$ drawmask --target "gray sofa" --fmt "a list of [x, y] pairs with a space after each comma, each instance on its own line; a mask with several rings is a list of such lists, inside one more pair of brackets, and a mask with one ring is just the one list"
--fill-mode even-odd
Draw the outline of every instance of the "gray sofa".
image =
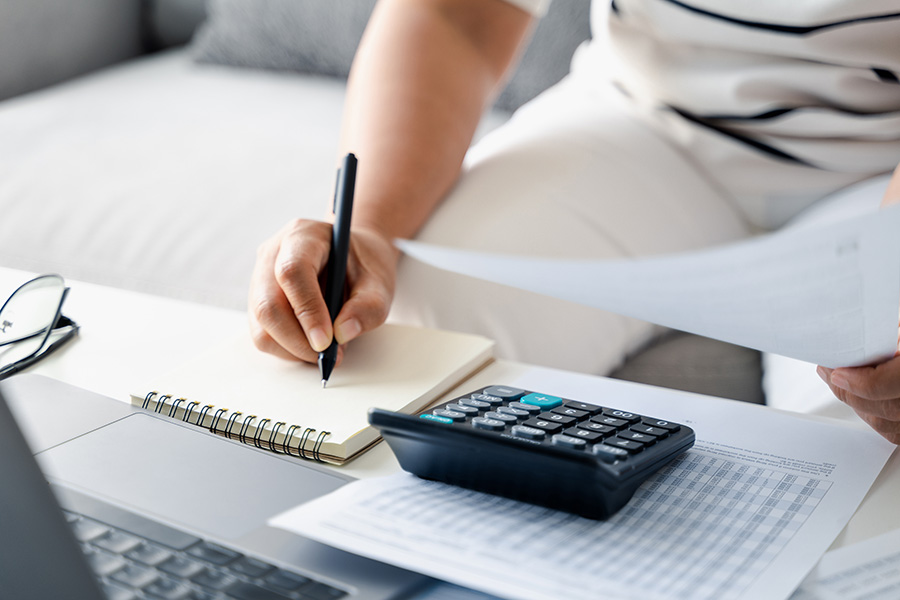
[[[70, 278], [242, 309], [257, 245], [292, 217], [321, 218], [331, 189], [346, 71], [373, 0], [210, 0], [209, 7], [201, 0], [0, 0], [0, 239], [0, 265], [40, 272], [58, 272]], [[759, 353], [674, 331], [629, 359], [615, 377], [757, 402], [763, 401]], [[540, 24], [516, 74], [483, 123], [483, 131], [499, 125], [520, 105], [565, 75], [572, 52], [588, 35], [588, 0], [557, 0]]]

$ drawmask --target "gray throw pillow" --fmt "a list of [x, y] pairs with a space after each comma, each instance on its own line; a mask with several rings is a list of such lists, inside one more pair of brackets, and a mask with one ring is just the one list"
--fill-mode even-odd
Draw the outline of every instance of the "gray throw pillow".
[[[209, 0], [207, 20], [197, 33], [192, 43], [193, 57], [200, 62], [264, 69], [285, 70], [341, 77], [346, 77], [375, 0]], [[540, 22], [516, 72], [495, 105], [498, 109], [513, 110], [562, 78], [568, 71], [572, 55], [577, 45], [589, 37], [589, 0], [555, 0], [548, 13]]]

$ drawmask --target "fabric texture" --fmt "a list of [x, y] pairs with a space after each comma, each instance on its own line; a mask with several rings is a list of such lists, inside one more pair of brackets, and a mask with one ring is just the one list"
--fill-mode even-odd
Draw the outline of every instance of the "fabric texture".
[[[375, 0], [254, 0], [210, 0], [208, 19], [192, 41], [192, 52], [198, 62], [346, 77]], [[590, 36], [589, 15], [590, 0], [566, 0], [551, 5], [549, 11], [538, 23], [529, 46], [507, 85], [495, 104], [496, 109], [514, 110], [566, 75], [575, 49]]]
[[896, 0], [838, 0], [786, 3], [776, 0], [735, 3], [729, 0], [619, 0], [595, 3], [592, 17], [595, 42], [576, 62], [575, 71], [594, 78], [606, 74], [631, 101], [637, 113], [690, 156], [719, 187], [727, 192], [755, 226], [776, 228], [813, 202], [853, 183], [893, 170], [900, 161], [900, 6]]

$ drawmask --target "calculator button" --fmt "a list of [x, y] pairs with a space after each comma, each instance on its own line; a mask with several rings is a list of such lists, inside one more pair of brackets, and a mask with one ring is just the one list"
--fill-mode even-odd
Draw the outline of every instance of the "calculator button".
[[603, 435], [608, 435], [617, 431], [615, 427], [599, 423], [590, 421], [579, 423], [576, 427]]
[[551, 412], [540, 413], [537, 418], [558, 423], [564, 426], [568, 426], [576, 424], [576, 419], [563, 415]]
[[575, 449], [585, 449], [587, 446], [587, 442], [583, 439], [562, 434], [557, 434], [552, 436], [552, 443], [555, 445]]
[[618, 437], [625, 439], [642, 443], [646, 445], [654, 443], [657, 439], [655, 436], [653, 436], [635, 431], [628, 430], [630, 431], [619, 432]]
[[562, 429], [562, 425], [558, 423], [545, 420], [538, 418], [532, 418], [524, 422], [524, 425], [537, 428], [543, 430], [548, 433], [553, 434], [558, 432]]
[[628, 423], [624, 420], [616, 418], [609, 416], [602, 415], [598, 415], [591, 418], [591, 422], [607, 425], [614, 428], [621, 428], [625, 427]]
[[580, 402], [576, 402], [568, 402], [563, 406], [565, 407], [587, 412], [592, 416], [601, 412], [602, 411], [602, 407], [596, 405]]
[[502, 398], [505, 400], [517, 400], [527, 393], [526, 391], [521, 389], [505, 386], [489, 386], [482, 391], [482, 393]]
[[497, 406], [503, 403], [503, 399], [497, 396], [481, 393], [477, 394], [472, 394], [470, 397], [475, 400], [486, 402], [491, 405]]
[[653, 419], [645, 417], [642, 421], [642, 423], [648, 426], [657, 428], [661, 428], [666, 430], [670, 432], [674, 432], [680, 429], [680, 425], [676, 423], [669, 422], [669, 421]]
[[479, 409], [487, 409], [491, 407], [490, 403], [479, 400], [476, 400], [472, 398], [460, 398], [457, 402], [462, 405], [467, 406], [473, 407]]
[[518, 418], [523, 417], [527, 417], [530, 413], [526, 410], [516, 408], [509, 406], [501, 406], [496, 409], [497, 411], [505, 414], [512, 415]]
[[603, 439], [603, 435], [601, 433], [590, 431], [590, 430], [573, 427], [568, 429], [563, 432], [566, 435], [586, 440], [589, 443], [594, 443]]
[[666, 429], [654, 427], [648, 425], [642, 424], [632, 425], [631, 430], [636, 431], [644, 434], [653, 436], [658, 438], [666, 436], [669, 433]]
[[419, 416], [422, 419], [442, 423], [447, 424], [451, 424], [454, 422], [452, 419], [445, 417], [432, 414], [423, 414]]
[[433, 415], [449, 419], [454, 422], [460, 422], [465, 421], [466, 417], [465, 413], [445, 409], [441, 410], [440, 409], [433, 411]]
[[520, 399], [520, 403], [533, 405], [545, 409], [552, 409], [562, 404], [562, 399], [558, 397], [545, 394], [533, 393], [529, 393]]
[[600, 444], [593, 446], [592, 450], [595, 455], [605, 462], [614, 462], [617, 460], [623, 460], [629, 456], [629, 452], [626, 450], [621, 448], [609, 446], [605, 444]]
[[571, 407], [567, 405], [564, 405], [553, 409], [551, 412], [571, 417], [577, 420], [582, 420], [590, 414], [588, 412], [579, 410]]
[[540, 440], [544, 439], [546, 432], [541, 429], [524, 425], [515, 425], [510, 430], [514, 436], [534, 440]]
[[476, 415], [480, 412], [478, 408], [463, 405], [456, 403], [451, 404], [444, 405], [444, 409], [457, 412], [463, 413], [467, 415]]
[[636, 423], [640, 421], [641, 417], [633, 413], [628, 412], [619, 410], [611, 409], [604, 409], [602, 412], [603, 415], [614, 418], [623, 420], [629, 423]]
[[520, 402], [511, 402], [508, 406], [515, 409], [519, 410], [523, 410], [530, 414], [536, 414], [541, 412], [542, 410], [540, 407], [529, 404], [524, 404]]
[[472, 425], [477, 428], [493, 431], [502, 431], [505, 427], [505, 423], [499, 420], [482, 417], [474, 417], [471, 422]]
[[497, 411], [493, 411], [485, 413], [484, 418], [491, 419], [504, 422], [505, 423], [514, 423], [518, 421], [518, 418], [514, 415], [504, 413]]
[[604, 444], [613, 446], [624, 449], [632, 453], [639, 452], [644, 446], [644, 444], [639, 442], [618, 437], [605, 440]]

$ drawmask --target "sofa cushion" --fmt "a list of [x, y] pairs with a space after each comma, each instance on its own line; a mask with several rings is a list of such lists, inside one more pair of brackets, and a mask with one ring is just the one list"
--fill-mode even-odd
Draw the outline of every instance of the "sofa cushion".
[[[208, 19], [196, 35], [192, 45], [194, 55], [197, 61], [244, 67], [295, 71], [346, 77], [375, 0], [338, 1], [334, 0], [259, 0], [249, 3], [244, 0], [210, 0]], [[554, 3], [538, 24], [530, 44], [513, 76], [495, 104], [498, 109], [513, 110], [559, 80], [568, 72], [570, 60], [577, 46], [589, 37], [589, 0], [567, 0]]]

